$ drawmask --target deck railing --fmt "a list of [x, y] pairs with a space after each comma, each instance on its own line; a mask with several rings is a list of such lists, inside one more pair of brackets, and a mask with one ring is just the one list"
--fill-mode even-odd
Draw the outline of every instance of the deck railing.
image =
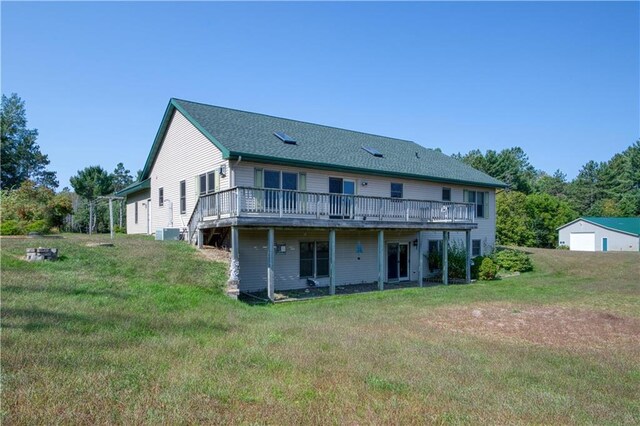
[[192, 220], [196, 217], [203, 219], [209, 217], [230, 217], [249, 216], [305, 218], [421, 222], [470, 223], [475, 221], [475, 204], [425, 200], [418, 200], [341, 194], [321, 193], [263, 188], [238, 187], [201, 196], [197, 204]]

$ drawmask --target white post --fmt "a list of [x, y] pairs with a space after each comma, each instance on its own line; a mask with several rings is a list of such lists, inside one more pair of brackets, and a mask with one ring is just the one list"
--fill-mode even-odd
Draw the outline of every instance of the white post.
[[109, 198], [109, 205], [110, 225], [110, 237], [112, 241], [114, 238], [114, 226], [113, 221], [114, 223], [113, 216], [113, 202], [112, 198]]
[[267, 270], [267, 289], [268, 297], [272, 302], [274, 299], [274, 287], [275, 283], [274, 270], [274, 228], [268, 228], [267, 254], [268, 267]]
[[449, 235], [449, 231], [443, 231], [442, 264], [442, 278], [443, 284], [448, 285], [448, 257]]
[[384, 250], [384, 230], [379, 230], [378, 233], [378, 287], [380, 291], [384, 290]]
[[197, 247], [200, 249], [204, 248], [203, 247], [203, 240], [204, 238], [202, 229], [198, 229], [197, 232]]
[[90, 199], [89, 204], [89, 235], [92, 235], [93, 217], [93, 203]]
[[423, 240], [422, 236], [423, 232], [419, 230], [418, 235], [418, 252], [419, 262], [418, 281], [419, 287], [423, 287], [424, 273], [424, 267], [423, 244]]
[[471, 239], [471, 230], [466, 230], [466, 252], [467, 250], [466, 257], [466, 275], [465, 279], [466, 283], [470, 283], [471, 281], [471, 258], [472, 254]]
[[233, 298], [237, 298], [239, 294], [239, 232], [238, 228], [234, 226], [235, 227], [231, 227], [231, 254], [229, 275], [229, 279], [227, 283], [227, 295]]
[[335, 261], [336, 230], [332, 228], [329, 232], [329, 265], [330, 287], [330, 295], [335, 295], [336, 280]]

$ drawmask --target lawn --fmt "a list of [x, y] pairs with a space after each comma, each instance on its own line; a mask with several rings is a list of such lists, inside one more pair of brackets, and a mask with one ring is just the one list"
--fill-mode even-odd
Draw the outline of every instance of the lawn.
[[[87, 247], [88, 242], [107, 241], [106, 237], [66, 235], [64, 239], [2, 239], [2, 423], [9, 424], [94, 423], [174, 423], [347, 424], [374, 423], [413, 424], [436, 423], [639, 424], [640, 420], [640, 253], [574, 253], [566, 251], [531, 250], [535, 271], [495, 282], [376, 292], [285, 304], [252, 306], [226, 298], [221, 291], [226, 272], [225, 266], [206, 259], [185, 243], [156, 242], [146, 237], [117, 236], [114, 247]], [[64, 258], [54, 263], [28, 263], [20, 259], [27, 246], [58, 246]]]

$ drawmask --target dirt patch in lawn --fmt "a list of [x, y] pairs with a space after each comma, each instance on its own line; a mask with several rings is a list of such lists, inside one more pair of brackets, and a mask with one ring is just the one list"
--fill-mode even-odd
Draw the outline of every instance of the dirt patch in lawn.
[[201, 249], [197, 251], [205, 258], [212, 261], [215, 261], [229, 264], [230, 260], [230, 253], [228, 250], [216, 247], [210, 246], [205, 246]]
[[607, 312], [554, 306], [515, 306], [500, 304], [486, 304], [473, 307], [440, 309], [429, 319], [425, 320], [429, 325], [456, 332], [473, 334], [493, 338], [520, 340], [540, 345], [567, 348], [581, 348], [604, 349], [611, 346], [622, 347], [640, 353], [640, 319], [622, 316]]

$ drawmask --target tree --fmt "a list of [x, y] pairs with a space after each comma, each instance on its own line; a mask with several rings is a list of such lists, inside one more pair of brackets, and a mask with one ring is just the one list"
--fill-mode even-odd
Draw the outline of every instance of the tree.
[[0, 205], [2, 217], [1, 234], [24, 234], [32, 231], [47, 232], [55, 227], [59, 229], [63, 225], [65, 217], [72, 211], [71, 198], [68, 193], [62, 193], [56, 194], [50, 189], [31, 181], [27, 180], [18, 189], [0, 191]]
[[504, 182], [509, 185], [510, 189], [527, 194], [532, 192], [532, 183], [535, 177], [535, 169], [529, 162], [528, 157], [522, 148], [518, 147], [505, 149], [498, 153], [492, 150], [488, 150], [484, 156], [480, 150], [472, 150], [467, 155], [455, 154], [452, 156], [475, 168], [486, 173], [491, 176]]
[[533, 232], [535, 237], [535, 247], [556, 248], [558, 235], [557, 228], [564, 224], [574, 220], [578, 216], [568, 203], [548, 194], [531, 194], [526, 197], [525, 206], [531, 224], [530, 228]]
[[[118, 191], [124, 188], [133, 183], [133, 178], [130, 173], [130, 170], [125, 168], [122, 162], [118, 163], [112, 175], [114, 191]], [[121, 228], [123, 224], [124, 208], [124, 204], [123, 200], [118, 200], [119, 210], [119, 225]]]
[[70, 182], [76, 193], [82, 198], [88, 201], [89, 209], [89, 218], [88, 231], [91, 235], [96, 226], [94, 212], [95, 201], [97, 197], [106, 195], [112, 193], [114, 188], [113, 181], [113, 176], [109, 174], [100, 166], [89, 166], [82, 170], [79, 170], [77, 175], [70, 178]]
[[557, 169], [552, 176], [543, 171], [538, 171], [534, 186], [534, 192], [539, 193], [544, 193], [564, 199], [567, 197], [567, 187], [566, 174]]
[[122, 162], [119, 162], [113, 172], [112, 176], [113, 186], [114, 191], [118, 191], [124, 188], [133, 183], [133, 178], [129, 170], [125, 168]]
[[2, 189], [18, 188], [25, 180], [32, 180], [35, 184], [54, 189], [58, 187], [58, 182], [55, 172], [46, 170], [50, 162], [47, 155], [42, 154], [36, 140], [39, 132], [35, 129], [27, 129], [25, 102], [14, 92], [10, 97], [2, 95], [0, 115], [1, 126], [0, 151], [1, 162], [0, 169], [0, 185]]
[[527, 196], [521, 192], [513, 191], [502, 191], [497, 193], [496, 198], [496, 235], [497, 243], [503, 245], [528, 246], [533, 246], [536, 241], [529, 216], [525, 207]]

